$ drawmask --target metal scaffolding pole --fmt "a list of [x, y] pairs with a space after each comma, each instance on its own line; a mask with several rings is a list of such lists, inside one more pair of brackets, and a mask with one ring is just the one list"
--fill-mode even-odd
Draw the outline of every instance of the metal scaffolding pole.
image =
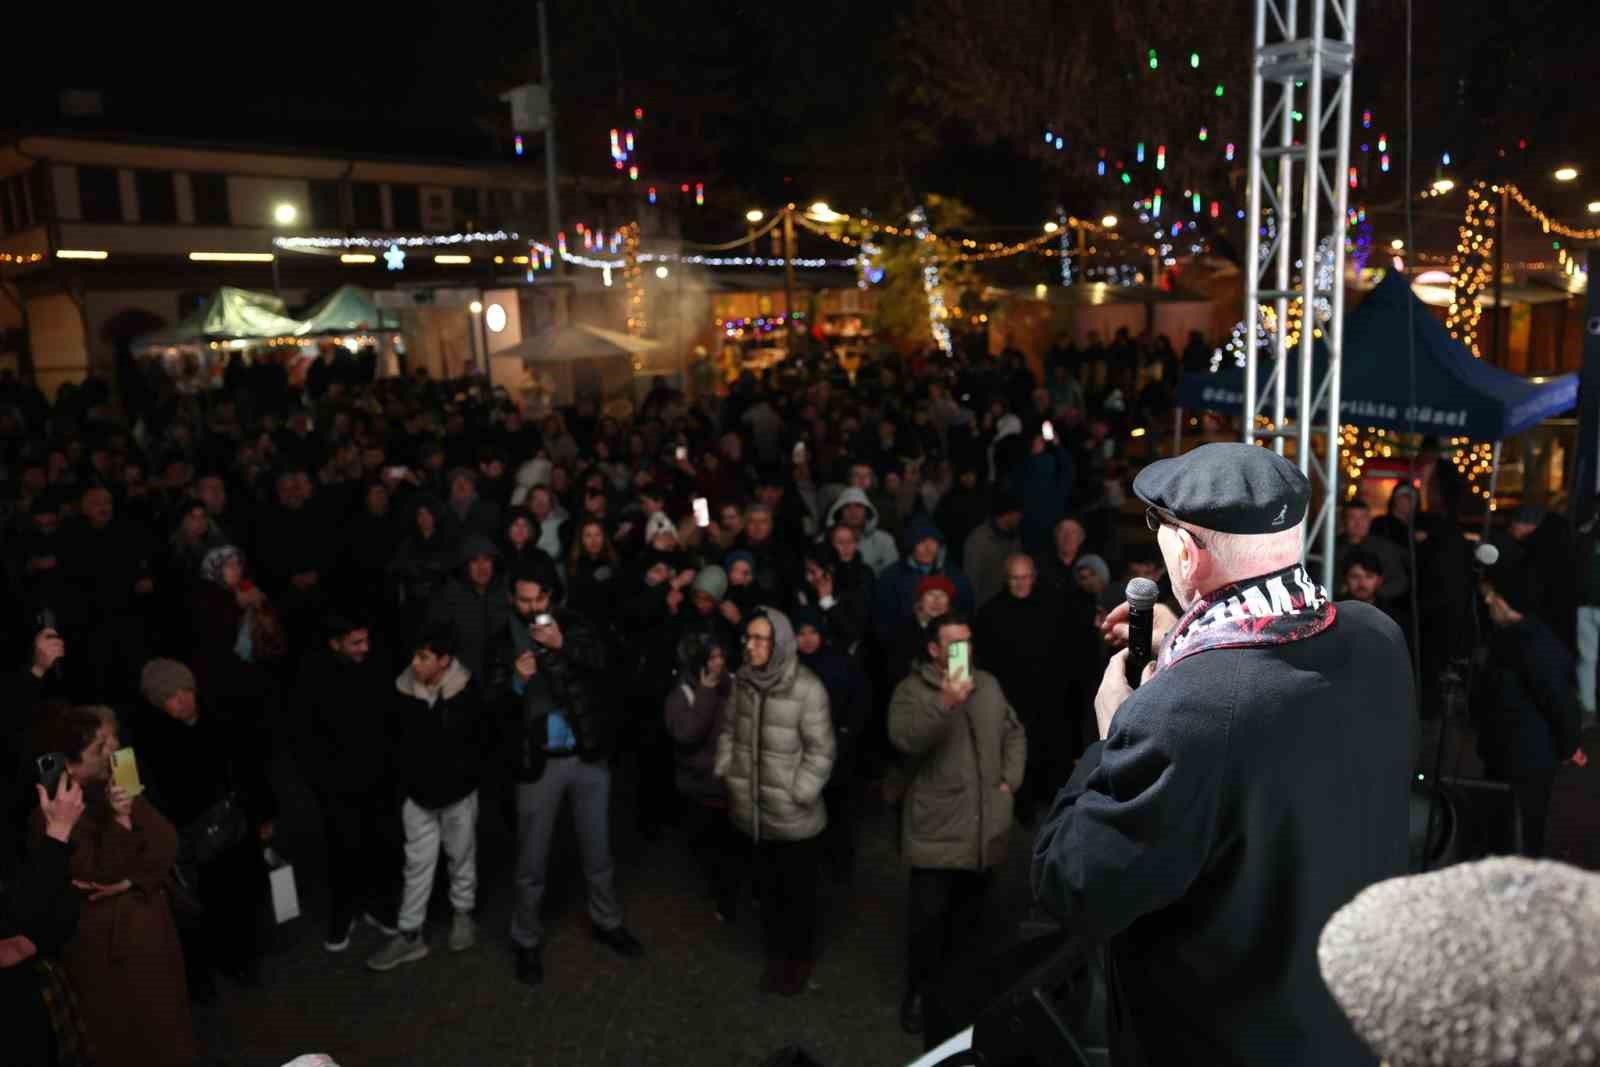
[[[1270, 439], [1275, 450], [1284, 455], [1289, 438], [1296, 439], [1296, 462], [1313, 484], [1314, 499], [1306, 530], [1306, 553], [1321, 560], [1321, 580], [1331, 588], [1338, 495], [1340, 404], [1345, 251], [1356, 0], [1255, 0], [1247, 237], [1244, 440]], [[1289, 322], [1298, 309], [1299, 319], [1297, 397], [1288, 397]], [[1265, 379], [1261, 377], [1263, 304], [1270, 305], [1271, 353]], [[1323, 339], [1329, 357], [1320, 381], [1316, 379], [1313, 360], [1316, 339]], [[1319, 276], [1318, 247], [1325, 239], [1331, 247], [1331, 276]], [[1320, 463], [1312, 450], [1312, 434], [1322, 432], [1326, 446]], [[1325, 328], [1318, 310], [1328, 312]], [[1303, 89], [1304, 110], [1296, 105]], [[1272, 284], [1262, 284], [1270, 270]], [[1266, 428], [1255, 425], [1264, 416]]]

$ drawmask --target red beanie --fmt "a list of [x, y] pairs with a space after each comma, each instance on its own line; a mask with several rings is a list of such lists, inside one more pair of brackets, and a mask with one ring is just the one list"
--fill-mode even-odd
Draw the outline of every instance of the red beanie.
[[916, 586], [915, 599], [919, 602], [925, 593], [931, 590], [942, 590], [952, 602], [956, 599], [956, 588], [951, 580], [943, 574], [933, 574], [922, 578]]

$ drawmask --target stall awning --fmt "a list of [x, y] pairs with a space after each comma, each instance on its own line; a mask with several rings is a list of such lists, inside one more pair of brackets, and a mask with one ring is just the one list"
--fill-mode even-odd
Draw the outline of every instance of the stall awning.
[[657, 342], [589, 325], [564, 325], [549, 327], [531, 335], [518, 344], [492, 353], [495, 359], [518, 358], [529, 364], [623, 357], [632, 360], [634, 356], [644, 356], [661, 347]]
[[398, 319], [394, 312], [381, 309], [377, 306], [370, 291], [357, 286], [346, 285], [338, 288], [311, 308], [295, 332], [301, 336], [331, 333], [342, 333], [361, 330], [386, 330], [398, 327]]
[[[1391, 271], [1345, 321], [1340, 420], [1348, 423], [1435, 435], [1458, 435], [1488, 442], [1513, 436], [1576, 406], [1578, 376], [1571, 374], [1532, 380], [1502, 370], [1472, 356], [1413, 294], [1402, 275]], [[1185, 374], [1180, 381], [1179, 402], [1184, 408], [1237, 412], [1243, 410], [1244, 370], [1230, 365], [1214, 373]], [[1298, 410], [1298, 360], [1292, 357], [1287, 377], [1290, 414]], [[1315, 374], [1320, 385], [1326, 363], [1325, 351], [1319, 341]], [[1265, 387], [1267, 367], [1261, 367], [1261, 386]]]
[[203, 342], [209, 340], [270, 338], [295, 335], [302, 325], [299, 321], [289, 317], [283, 301], [275, 295], [222, 286], [212, 294], [202, 309], [171, 326], [136, 338], [134, 344], [135, 349], [155, 348]]

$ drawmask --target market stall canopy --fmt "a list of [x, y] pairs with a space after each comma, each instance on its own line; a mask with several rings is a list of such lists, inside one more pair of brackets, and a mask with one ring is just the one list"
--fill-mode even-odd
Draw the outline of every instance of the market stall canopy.
[[360, 330], [385, 330], [397, 328], [398, 319], [394, 312], [381, 309], [377, 306], [370, 291], [354, 285], [344, 285], [335, 290], [310, 309], [295, 332], [301, 336], [329, 333], [341, 333]]
[[517, 344], [492, 353], [495, 359], [520, 359], [529, 365], [625, 357], [631, 363], [635, 356], [644, 357], [661, 347], [657, 342], [594, 326], [574, 324], [548, 327], [529, 336]]
[[212, 340], [270, 338], [295, 335], [303, 324], [288, 316], [284, 302], [276, 296], [230, 287], [221, 287], [213, 293], [202, 308], [172, 326], [135, 338], [134, 349], [156, 348], [198, 343]]
[[[1486, 442], [1512, 437], [1576, 406], [1578, 381], [1575, 373], [1534, 380], [1506, 372], [1474, 357], [1413, 294], [1404, 277], [1391, 271], [1345, 321], [1341, 408], [1342, 422], [1435, 435], [1459, 435]], [[1237, 412], [1243, 409], [1244, 368], [1226, 365], [1215, 373], [1185, 373], [1180, 382], [1178, 403], [1185, 408]], [[1298, 411], [1298, 359], [1292, 357], [1286, 374], [1289, 413]], [[1326, 364], [1326, 350], [1318, 341], [1315, 374], [1320, 384]], [[1408, 352], [1408, 333], [1414, 347], [1414, 376]], [[1265, 390], [1267, 368], [1260, 371], [1260, 385]]]

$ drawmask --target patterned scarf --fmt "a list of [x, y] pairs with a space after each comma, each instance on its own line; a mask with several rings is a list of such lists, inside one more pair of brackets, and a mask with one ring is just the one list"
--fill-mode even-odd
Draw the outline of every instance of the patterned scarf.
[[1326, 590], [1312, 580], [1302, 565], [1296, 564], [1279, 571], [1220, 588], [1194, 602], [1163, 643], [1157, 658], [1158, 672], [1190, 656], [1212, 649], [1266, 647], [1307, 639], [1329, 628], [1334, 622], [1337, 610]]

